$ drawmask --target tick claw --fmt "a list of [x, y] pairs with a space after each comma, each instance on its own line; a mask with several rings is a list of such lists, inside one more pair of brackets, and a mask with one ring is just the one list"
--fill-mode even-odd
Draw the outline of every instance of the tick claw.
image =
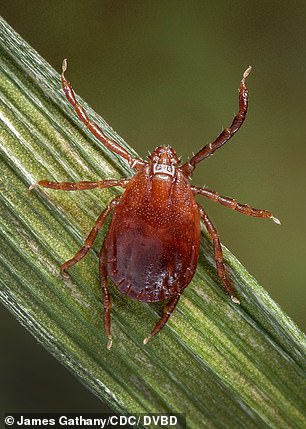
[[150, 335], [143, 340], [143, 344], [146, 345], [149, 341], [151, 339], [151, 335]]
[[62, 74], [64, 74], [66, 72], [67, 68], [67, 61], [66, 57], [63, 61], [62, 66]]
[[234, 296], [232, 294], [231, 297], [232, 302], [234, 302], [236, 304], [240, 305], [240, 300]]
[[110, 336], [109, 335], [107, 345], [107, 349], [110, 350], [112, 346], [112, 337]]
[[31, 191], [32, 190], [37, 187], [37, 183], [35, 184], [30, 185], [28, 189]]
[[243, 79], [246, 79], [250, 73], [252, 69], [252, 66], [248, 66], [248, 68], [244, 71], [243, 75]]
[[281, 224], [280, 220], [278, 219], [273, 216], [270, 218], [277, 224]]
[[69, 274], [63, 269], [61, 269], [60, 272], [61, 277], [65, 278], [63, 279], [68, 279], [69, 278]]

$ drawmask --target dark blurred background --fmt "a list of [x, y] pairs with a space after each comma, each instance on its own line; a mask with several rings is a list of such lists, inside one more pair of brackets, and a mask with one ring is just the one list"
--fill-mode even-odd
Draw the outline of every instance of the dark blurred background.
[[[268, 209], [283, 222], [279, 227], [271, 221], [247, 217], [200, 198], [218, 228], [222, 241], [238, 258], [300, 327], [305, 329], [305, 215], [306, 207], [305, 190], [306, 134], [305, 129], [306, 107], [305, 101], [306, 75], [306, 2], [302, 1], [173, 1], [95, 1], [53, 1], [12, 0], [1, 3], [0, 12], [4, 19], [59, 72], [63, 58], [69, 58], [69, 78], [78, 93], [99, 113], [144, 157], [158, 145], [170, 143], [185, 160], [203, 145], [213, 140], [222, 128], [229, 125], [237, 108], [237, 90], [243, 71], [251, 63], [253, 70], [247, 81], [250, 92], [250, 106], [247, 121], [236, 137], [214, 156], [197, 168], [193, 184], [203, 185], [255, 207]], [[4, 347], [0, 355], [0, 411], [84, 411], [101, 410], [101, 404], [43, 349], [2, 307], [0, 313], [0, 333]]]

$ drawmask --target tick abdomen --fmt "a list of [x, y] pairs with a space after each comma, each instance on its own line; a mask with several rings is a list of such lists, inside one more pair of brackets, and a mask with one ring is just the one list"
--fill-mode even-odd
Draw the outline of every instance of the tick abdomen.
[[200, 216], [189, 183], [180, 175], [175, 178], [157, 174], [151, 177], [147, 167], [130, 181], [120, 202], [115, 211], [106, 239], [106, 249], [107, 270], [108, 274], [118, 288], [124, 293], [135, 299], [148, 302], [163, 301], [184, 288], [191, 280], [195, 271], [199, 252], [200, 232]]

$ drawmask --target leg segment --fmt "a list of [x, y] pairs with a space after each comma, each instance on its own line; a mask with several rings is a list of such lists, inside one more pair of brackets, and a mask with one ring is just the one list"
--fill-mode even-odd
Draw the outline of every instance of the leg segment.
[[101, 189], [103, 188], [107, 188], [115, 186], [120, 186], [125, 188], [130, 179], [123, 179], [119, 180], [107, 180], [95, 182], [84, 181], [76, 182], [58, 182], [43, 180], [34, 185], [31, 185], [29, 189], [31, 190], [38, 186], [57, 190], [70, 191], [76, 191], [93, 189], [97, 188]]
[[74, 265], [84, 257], [92, 247], [95, 240], [99, 231], [102, 227], [111, 211], [118, 203], [121, 197], [119, 196], [114, 199], [111, 202], [106, 208], [100, 215], [97, 220], [94, 226], [86, 239], [83, 247], [77, 252], [73, 258], [65, 262], [61, 267], [61, 274], [64, 275], [64, 272], [69, 268]]
[[223, 130], [221, 134], [217, 137], [215, 141], [204, 146], [197, 154], [192, 157], [190, 161], [182, 166], [183, 171], [189, 176], [191, 176], [195, 167], [198, 163], [214, 154], [214, 152], [225, 144], [239, 129], [242, 125], [245, 119], [247, 113], [248, 105], [248, 91], [246, 86], [245, 81], [251, 70], [250, 65], [243, 74], [243, 77], [240, 84], [239, 93], [239, 110], [234, 119], [230, 127]]
[[179, 300], [180, 296], [179, 292], [178, 294], [170, 298], [169, 302], [164, 306], [163, 310], [163, 314], [159, 321], [156, 324], [152, 331], [148, 337], [144, 339], [143, 344], [147, 344], [150, 339], [154, 336], [164, 327], [175, 308]]
[[229, 197], [225, 197], [220, 195], [216, 192], [208, 189], [195, 187], [191, 187], [192, 191], [195, 195], [202, 195], [231, 209], [250, 216], [261, 218], [268, 218], [272, 219], [275, 223], [280, 224], [280, 221], [272, 215], [272, 213], [266, 210], [254, 208], [246, 204], [242, 204], [238, 203], [235, 199]]
[[224, 287], [230, 296], [234, 303], [240, 304], [239, 298], [235, 297], [235, 292], [231, 282], [227, 276], [225, 268], [223, 261], [223, 254], [219, 237], [218, 233], [215, 227], [207, 215], [203, 208], [198, 205], [201, 217], [213, 242], [213, 247], [217, 270], [218, 275], [222, 281]]
[[107, 274], [106, 264], [105, 243], [104, 243], [100, 253], [99, 265], [100, 277], [100, 282], [103, 294], [104, 302], [104, 325], [105, 329], [108, 339], [107, 347], [108, 351], [112, 346], [111, 325], [110, 313], [111, 309], [111, 300], [109, 294]]
[[134, 168], [138, 168], [144, 164], [143, 160], [136, 158], [134, 158], [128, 153], [129, 152], [116, 142], [106, 136], [98, 125], [94, 122], [89, 119], [83, 107], [77, 102], [74, 91], [70, 83], [66, 80], [65, 76], [65, 72], [67, 69], [67, 61], [65, 58], [62, 65], [62, 87], [66, 97], [69, 102], [73, 107], [77, 114], [80, 119], [92, 133], [97, 138], [109, 149], [113, 152], [117, 154], [128, 161], [130, 167]]

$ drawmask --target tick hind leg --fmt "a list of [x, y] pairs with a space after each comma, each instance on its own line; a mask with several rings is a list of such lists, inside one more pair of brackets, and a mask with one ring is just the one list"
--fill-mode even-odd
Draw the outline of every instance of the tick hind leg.
[[120, 199], [120, 196], [118, 196], [110, 202], [110, 203], [106, 208], [100, 215], [97, 220], [94, 226], [90, 232], [84, 243], [84, 246], [75, 254], [73, 258], [65, 262], [61, 267], [61, 274], [64, 275], [66, 270], [81, 260], [89, 251], [91, 249], [99, 231], [105, 223], [107, 217], [110, 213], [113, 208], [117, 205]]
[[144, 339], [143, 344], [147, 344], [150, 339], [154, 336], [164, 327], [175, 308], [179, 300], [180, 296], [179, 292], [178, 294], [170, 298], [169, 302], [164, 306], [163, 310], [163, 314], [159, 321], [156, 324], [149, 336]]
[[111, 301], [109, 293], [107, 274], [107, 265], [105, 247], [105, 241], [100, 253], [99, 267], [100, 275], [100, 282], [103, 294], [104, 312], [104, 325], [105, 329], [108, 339], [107, 347], [108, 351], [112, 346], [111, 325], [110, 311], [111, 313]]
[[218, 275], [222, 281], [224, 287], [230, 296], [233, 302], [237, 304], [241, 304], [240, 303], [239, 299], [235, 296], [235, 292], [232, 284], [226, 273], [225, 267], [223, 261], [223, 254], [219, 237], [218, 233], [214, 225], [207, 215], [203, 208], [198, 205], [201, 217], [203, 221], [212, 240], [213, 244], [214, 255], [216, 263]]

